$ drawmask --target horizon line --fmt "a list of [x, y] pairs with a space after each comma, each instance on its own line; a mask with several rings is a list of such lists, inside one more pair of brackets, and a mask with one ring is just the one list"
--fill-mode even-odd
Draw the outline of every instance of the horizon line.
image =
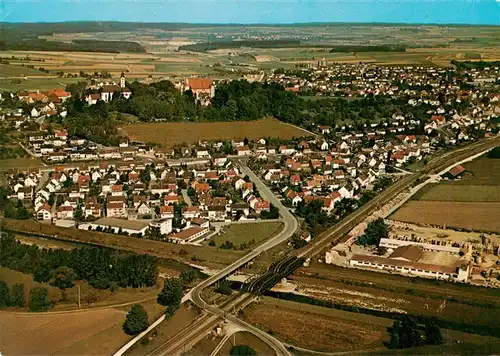
[[65, 21], [53, 21], [49, 22], [45, 21], [31, 21], [26, 22], [20, 21], [0, 21], [0, 24], [26, 25], [30, 24], [51, 25], [49, 24], [93, 23], [112, 23], [135, 24], [154, 25], [161, 24], [184, 25], [192, 25], [201, 26], [205, 25], [214, 26], [282, 26], [305, 25], [393, 25], [416, 26], [465, 26], [488, 27], [500, 27], [500, 24], [492, 24], [486, 23], [482, 24], [474, 23], [457, 23], [417, 22], [404, 22], [364, 21], [351, 21], [353, 22], [343, 21], [338, 22], [332, 21], [285, 22], [268, 23], [270, 22], [256, 23], [226, 22], [219, 22], [215, 23], [207, 22], [171, 22], [173, 21], [161, 22], [133, 21], [109, 20], [67, 20]]

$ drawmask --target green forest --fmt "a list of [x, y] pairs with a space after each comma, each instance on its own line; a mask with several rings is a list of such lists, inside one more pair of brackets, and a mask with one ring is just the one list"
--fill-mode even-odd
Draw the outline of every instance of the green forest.
[[74, 40], [69, 43], [57, 41], [48, 41], [44, 39], [36, 38], [21, 38], [23, 39], [15, 40], [8, 39], [5, 41], [0, 41], [0, 50], [26, 50], [49, 51], [68, 51], [91, 52], [104, 52], [109, 53], [132, 52], [144, 53], [145, 49], [137, 43], [128, 41], [110, 41], [88, 40]]
[[474, 69], [482, 70], [486, 68], [487, 67], [500, 67], [500, 61], [460, 61], [452, 60], [451, 63], [453, 65], [459, 70], [463, 70]]
[[154, 256], [131, 254], [122, 254], [110, 249], [94, 247], [85, 247], [72, 250], [54, 249], [41, 249], [35, 245], [24, 245], [17, 241], [13, 235], [3, 232], [0, 238], [0, 266], [33, 275], [35, 282], [48, 282], [57, 287], [63, 289], [72, 287], [75, 280], [86, 280], [93, 288], [104, 289], [119, 287], [150, 287], [155, 285], [158, 272], [157, 267], [157, 260]]

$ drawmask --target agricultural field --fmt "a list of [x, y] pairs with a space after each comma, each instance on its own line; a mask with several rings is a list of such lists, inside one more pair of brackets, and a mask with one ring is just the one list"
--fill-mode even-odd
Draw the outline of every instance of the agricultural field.
[[260, 302], [252, 304], [240, 313], [245, 320], [274, 335], [279, 339], [294, 346], [311, 350], [324, 352], [357, 350], [383, 347], [383, 342], [387, 337], [386, 328], [392, 324], [392, 320], [379, 318], [376, 323], [361, 315], [293, 302], [264, 297]]
[[388, 312], [394, 312], [418, 316], [433, 317], [462, 328], [469, 327], [484, 331], [491, 335], [500, 336], [498, 332], [500, 325], [500, 291], [495, 289], [455, 284], [448, 282], [414, 278], [377, 272], [340, 267], [314, 262], [308, 267], [303, 267], [296, 271], [290, 278], [292, 283], [297, 284], [297, 292], [321, 300], [325, 300], [342, 305]]
[[[122, 331], [122, 325], [129, 307], [123, 308], [113, 308], [57, 313], [26, 313], [0, 312], [0, 349], [7, 354], [37, 355], [42, 354], [60, 355], [77, 354], [112, 354], [131, 338]], [[150, 323], [162, 313], [164, 308], [154, 302], [142, 304], [149, 315]]]
[[408, 202], [389, 217], [393, 220], [430, 226], [464, 229], [473, 231], [500, 232], [500, 221], [497, 216], [500, 209], [500, 160], [481, 157], [479, 159], [466, 163], [462, 166], [467, 169], [460, 179], [452, 180], [443, 180], [436, 184], [429, 184], [420, 191]]
[[254, 244], [258, 244], [274, 236], [282, 230], [283, 226], [283, 222], [260, 222], [256, 223], [231, 224], [229, 227], [223, 227], [223, 233], [219, 235], [215, 235], [210, 239], [216, 242], [216, 246], [220, 246], [227, 241], [231, 242], [234, 246], [239, 246], [243, 244], [249, 244], [252, 240]]
[[230, 122], [202, 123], [158, 123], [132, 124], [121, 127], [121, 130], [128, 136], [130, 140], [154, 143], [160, 144], [164, 148], [171, 148], [177, 145], [194, 143], [203, 140], [209, 141], [239, 139], [248, 138], [249, 140], [266, 137], [277, 137], [285, 139], [289, 139], [293, 137], [311, 136], [311, 133], [295, 126], [278, 121], [278, 120], [268, 118], [254, 121]]
[[41, 77], [27, 77], [24, 79], [15, 80], [11, 79], [0, 79], [0, 91], [12, 91], [16, 92], [22, 90], [48, 90], [56, 88], [63, 88], [69, 84], [78, 82], [79, 79], [75, 78]]
[[[94, 289], [85, 282], [80, 284], [80, 295], [82, 307], [87, 308], [103, 307], [111, 305], [127, 305], [131, 303], [139, 301], [154, 300], [158, 294], [161, 281], [159, 281], [158, 286], [150, 288], [121, 288], [116, 291]], [[47, 288], [49, 293], [49, 301], [56, 303], [52, 311], [66, 311], [78, 309], [78, 290], [76, 286], [66, 289], [64, 299], [61, 290], [46, 283], [39, 283], [34, 281], [31, 275], [23, 273], [2, 267], [0, 267], [0, 280], [4, 281], [10, 286], [16, 283], [23, 283], [25, 286], [26, 300], [28, 300], [28, 293], [30, 288], [41, 287]]]
[[437, 201], [460, 202], [500, 202], [500, 185], [465, 185], [441, 183], [439, 184], [432, 184], [422, 189], [414, 199], [420, 201]]
[[419, 224], [473, 230], [483, 230], [489, 232], [500, 232], [500, 221], [497, 214], [500, 210], [500, 202], [469, 202], [427, 201], [410, 201], [405, 204], [393, 214], [389, 218], [393, 220]]
[[[231, 41], [247, 34], [249, 26], [241, 27], [194, 27], [187, 25], [166, 31], [161, 28], [148, 28], [134, 29], [133, 24], [123, 31], [93, 31], [87, 32], [43, 34], [39, 37], [51, 41], [95, 40], [102, 41], [126, 41], [138, 43], [147, 53], [108, 53], [53, 51], [0, 51], [0, 58], [9, 63], [0, 67], [0, 89], [46, 89], [71, 80], [55, 78], [57, 72], [62, 71], [66, 74], [92, 73], [106, 71], [117, 78], [122, 71], [131, 79], [147, 80], [153, 78], [172, 78], [199, 75], [217, 78], [239, 78], [243, 75], [280, 68], [294, 68], [296, 64], [317, 61], [324, 58], [329, 62], [352, 63], [364, 62], [385, 65], [426, 65], [449, 66], [451, 60], [500, 60], [500, 50], [497, 45], [500, 32], [496, 27], [439, 26], [361, 25], [300, 25], [291, 27], [281, 26], [266, 26], [250, 27], [253, 33], [265, 36], [279, 36], [283, 38], [296, 38], [294, 48], [286, 44], [274, 48], [236, 47]], [[356, 49], [331, 52], [336, 46], [357, 46], [365, 44], [368, 36], [371, 46], [388, 45], [406, 46], [406, 52], [367, 52]], [[212, 42], [214, 33], [221, 34], [230, 46], [209, 50], [189, 50], [181, 46]], [[38, 80], [48, 73], [39, 72], [41, 66], [50, 72], [46, 82]], [[11, 78], [23, 77], [28, 79], [20, 83], [12, 83]]]
[[45, 77], [51, 75], [47, 73], [37, 69], [14, 65], [0, 64], [0, 77], [19, 77], [26, 76]]
[[37, 158], [27, 157], [11, 159], [6, 159], [0, 160], [0, 171], [6, 171], [12, 169], [17, 169], [24, 170], [32, 168], [38, 168], [44, 165], [41, 160]]
[[461, 180], [448, 181], [442, 183], [454, 185], [477, 185], [496, 186], [500, 186], [500, 159], [493, 159], [482, 157], [481, 158], [464, 164], [463, 166], [466, 170]]

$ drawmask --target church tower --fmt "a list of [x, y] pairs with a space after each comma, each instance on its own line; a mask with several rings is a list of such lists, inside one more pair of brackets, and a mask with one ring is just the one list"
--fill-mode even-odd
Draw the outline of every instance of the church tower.
[[121, 73], [120, 82], [120, 86], [121, 88], [125, 88], [126, 84], [126, 80], [123, 72]]

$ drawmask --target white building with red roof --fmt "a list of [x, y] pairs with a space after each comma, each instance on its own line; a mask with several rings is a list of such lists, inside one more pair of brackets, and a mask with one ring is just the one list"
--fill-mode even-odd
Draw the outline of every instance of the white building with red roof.
[[209, 105], [210, 101], [215, 95], [215, 85], [212, 79], [206, 78], [186, 78], [183, 83], [182, 88], [182, 92], [190, 90], [192, 91], [193, 95], [201, 104], [205, 105]]

